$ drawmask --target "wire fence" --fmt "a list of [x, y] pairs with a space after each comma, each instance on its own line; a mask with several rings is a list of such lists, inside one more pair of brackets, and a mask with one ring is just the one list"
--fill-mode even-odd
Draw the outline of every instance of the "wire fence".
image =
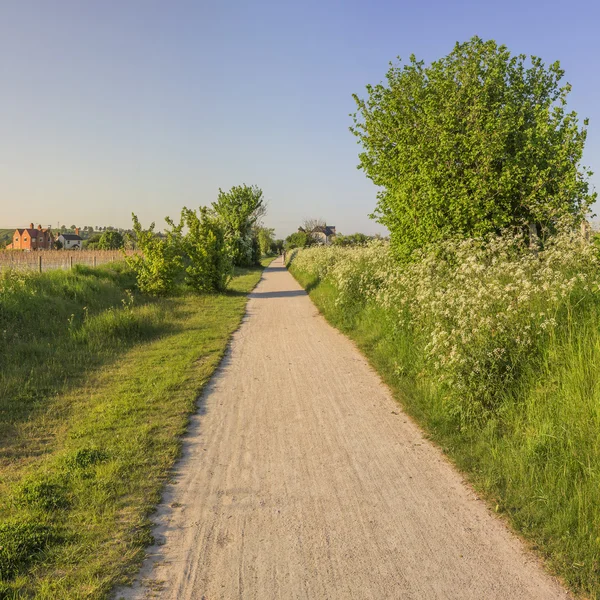
[[[41, 272], [57, 269], [67, 270], [78, 264], [86, 265], [92, 267], [124, 259], [124, 254], [122, 250], [46, 250], [29, 252], [23, 251], [7, 250], [0, 252], [0, 271], [9, 269], [22, 270], [33, 270]], [[133, 250], [129, 250], [124, 253], [128, 256], [136, 252]]]

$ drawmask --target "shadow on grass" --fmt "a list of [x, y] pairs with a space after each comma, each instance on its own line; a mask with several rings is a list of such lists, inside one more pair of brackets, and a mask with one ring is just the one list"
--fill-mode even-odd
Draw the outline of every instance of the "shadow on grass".
[[95, 371], [116, 362], [128, 348], [175, 331], [165, 316], [175, 308], [169, 300], [152, 300], [143, 296], [135, 296], [127, 289], [132, 282], [130, 275], [117, 270], [78, 268], [71, 273], [55, 272], [42, 275], [18, 278], [1, 288], [0, 307], [0, 335], [4, 338], [0, 348], [0, 464], [43, 452], [47, 442], [25, 438], [20, 432], [22, 424], [33, 419], [36, 413], [49, 410], [55, 398], [77, 387]]

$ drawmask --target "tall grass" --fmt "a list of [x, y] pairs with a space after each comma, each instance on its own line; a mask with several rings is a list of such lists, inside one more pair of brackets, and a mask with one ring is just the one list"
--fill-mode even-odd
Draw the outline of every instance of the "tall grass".
[[107, 598], [113, 586], [133, 575], [151, 538], [148, 516], [158, 501], [160, 490], [179, 451], [181, 437], [201, 389], [220, 360], [230, 335], [242, 319], [247, 294], [260, 278], [260, 269], [238, 270], [227, 294], [201, 295], [182, 292], [170, 298], [151, 299], [133, 290], [134, 276], [121, 264], [96, 269], [76, 268], [72, 273], [24, 274], [7, 273], [0, 280], [0, 331], [5, 338], [0, 350], [0, 598]]
[[394, 262], [385, 243], [363, 249], [311, 248], [291, 255], [291, 271], [306, 288], [327, 318], [355, 339], [407, 409], [470, 478], [478, 490], [522, 532], [573, 589], [600, 598], [600, 301], [598, 256], [593, 246], [566, 230], [541, 249], [532, 252], [518, 235], [448, 243], [422, 255], [415, 263], [401, 267]]

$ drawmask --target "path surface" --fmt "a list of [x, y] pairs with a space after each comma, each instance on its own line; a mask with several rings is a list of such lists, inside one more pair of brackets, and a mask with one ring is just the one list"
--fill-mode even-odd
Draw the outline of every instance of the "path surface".
[[458, 474], [401, 411], [389, 392], [350, 341], [328, 325], [279, 260], [268, 270], [250, 298], [246, 320], [232, 340], [231, 350], [206, 391], [186, 439], [183, 459], [178, 463], [175, 484], [169, 486], [156, 518], [158, 545], [152, 548], [135, 588], [119, 591], [117, 598], [214, 599], [365, 599], [550, 600], [569, 597], [463, 482]]

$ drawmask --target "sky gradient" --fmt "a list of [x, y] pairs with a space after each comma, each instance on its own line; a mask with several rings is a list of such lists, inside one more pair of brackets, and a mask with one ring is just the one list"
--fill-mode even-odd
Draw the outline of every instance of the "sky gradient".
[[182, 206], [195, 207], [213, 202], [219, 189], [242, 183], [260, 185], [270, 203], [266, 222], [281, 237], [293, 232], [305, 217], [321, 217], [344, 233], [385, 231], [367, 216], [375, 207], [375, 188], [357, 168], [359, 147], [349, 130], [354, 105], [351, 94], [364, 95], [364, 85], [383, 81], [390, 61], [413, 54], [428, 62], [449, 53], [455, 43], [477, 35], [506, 44], [513, 53], [535, 54], [548, 63], [559, 59], [573, 88], [568, 107], [591, 119], [584, 163], [597, 172], [591, 182], [600, 189], [600, 37], [597, 32], [600, 5], [590, 0], [565, 3], [552, 0], [508, 1], [415, 2], [307, 0], [300, 2], [105, 0], [3, 0], [0, 4], [0, 77], [3, 84], [0, 117], [0, 228], [36, 224], [114, 225], [128, 228], [133, 210], [145, 225], [154, 220], [161, 229], [166, 215], [177, 217]]

